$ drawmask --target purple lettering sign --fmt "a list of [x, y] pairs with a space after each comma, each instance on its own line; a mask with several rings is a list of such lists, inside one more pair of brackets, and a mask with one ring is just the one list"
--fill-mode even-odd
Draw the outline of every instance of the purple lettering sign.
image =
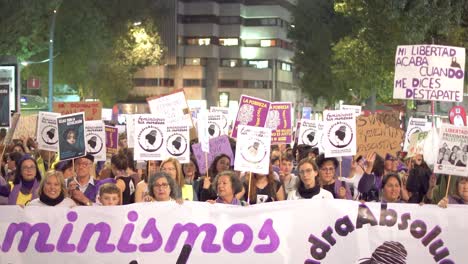
[[257, 98], [244, 95], [241, 95], [239, 109], [237, 115], [232, 132], [231, 137], [237, 138], [238, 125], [242, 125], [260, 127], [265, 127], [270, 106], [270, 102], [268, 101]]
[[271, 104], [266, 126], [267, 127], [272, 129], [271, 145], [282, 144], [290, 144], [292, 141], [292, 120], [291, 115], [292, 107], [292, 103], [288, 102], [272, 102]]
[[[209, 144], [210, 150], [207, 154], [208, 160], [208, 166], [210, 166], [213, 161], [215, 157], [221, 154], [225, 154], [229, 156], [231, 161], [231, 167], [234, 163], [234, 157], [232, 149], [229, 140], [228, 136], [224, 135], [222, 136], [210, 139]], [[196, 144], [192, 145], [193, 153], [194, 154], [201, 174], [205, 174], [207, 170], [206, 166], [205, 153], [202, 151], [200, 142]]]
[[118, 152], [118, 129], [115, 127], [109, 126], [105, 126], [106, 138], [106, 147], [107, 151], [106, 155], [109, 157]]

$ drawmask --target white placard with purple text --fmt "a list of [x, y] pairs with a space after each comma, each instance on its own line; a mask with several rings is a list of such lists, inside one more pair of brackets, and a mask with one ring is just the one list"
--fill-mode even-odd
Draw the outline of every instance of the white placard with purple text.
[[356, 115], [354, 111], [326, 110], [323, 115], [324, 119], [323, 138], [323, 142], [322, 142], [326, 157], [352, 156], [356, 154]]
[[39, 112], [37, 122], [37, 128], [36, 133], [37, 133], [36, 137], [38, 145], [38, 149], [52, 151], [57, 152], [59, 147], [59, 137], [57, 125], [57, 118], [62, 114], [51, 112]]
[[164, 160], [166, 157], [166, 153], [165, 144], [166, 140], [165, 136], [166, 130], [166, 125], [165, 118], [153, 115], [147, 114], [141, 115], [134, 115], [135, 128], [134, 137], [134, 160]]

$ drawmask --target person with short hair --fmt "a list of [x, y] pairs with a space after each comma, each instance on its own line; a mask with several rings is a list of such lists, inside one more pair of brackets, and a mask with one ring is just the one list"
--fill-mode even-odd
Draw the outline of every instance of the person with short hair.
[[392, 173], [385, 175], [382, 180], [382, 184], [381, 189], [382, 196], [380, 201], [384, 203], [401, 203], [404, 201], [401, 199], [402, 195], [402, 182], [398, 174]]
[[165, 172], [158, 172], [150, 177], [148, 184], [149, 195], [154, 199], [152, 200], [156, 202], [173, 201], [177, 200], [180, 196], [179, 192], [179, 188], [176, 183], [172, 176]]
[[218, 194], [216, 200], [207, 200], [207, 202], [212, 203], [219, 203], [235, 205], [242, 205], [241, 201], [235, 197], [236, 195], [241, 192], [243, 187], [241, 182], [237, 175], [232, 171], [223, 171], [218, 174], [215, 178], [212, 185], [213, 190]]
[[316, 161], [319, 168], [319, 181], [322, 188], [332, 193], [335, 199], [346, 199], [351, 200], [352, 198], [351, 192], [349, 186], [343, 181], [336, 181], [336, 170], [340, 164], [336, 158], [325, 158], [323, 154], [322, 154], [317, 157]]
[[466, 177], [458, 176], [456, 180], [456, 186], [455, 193], [446, 197], [439, 201], [438, 205], [443, 208], [447, 208], [448, 204], [468, 204], [468, 178]]
[[116, 184], [112, 183], [106, 183], [102, 185], [101, 185], [99, 189], [99, 202], [104, 206], [114, 206], [119, 205], [121, 204], [122, 194], [121, 190], [119, 188]]
[[290, 154], [284, 154], [282, 157], [280, 165], [279, 178], [281, 182], [286, 193], [286, 194], [296, 189], [296, 187], [299, 182], [300, 181], [298, 177], [292, 173], [292, 171], [294, 167], [294, 156]]
[[95, 180], [92, 176], [91, 172], [93, 169], [94, 160], [94, 156], [87, 154], [88, 155], [75, 159], [75, 177], [70, 178], [66, 181], [66, 185], [69, 191], [71, 197], [77, 204], [82, 205], [91, 206], [96, 200], [98, 189], [97, 185], [99, 181]]
[[115, 177], [117, 186], [121, 191], [122, 195], [120, 196], [122, 197], [121, 201], [123, 205], [130, 204], [135, 202], [135, 194], [136, 184], [133, 179], [133, 178], [127, 175], [127, 167], [128, 169], [127, 156], [121, 151], [111, 157], [111, 168], [112, 172]]
[[76, 203], [71, 199], [67, 197], [67, 193], [63, 176], [62, 172], [54, 170], [50, 170], [46, 172], [44, 177], [39, 186], [38, 193], [39, 197], [26, 204], [29, 206], [45, 206], [64, 207], [68, 207], [70, 208], [76, 206]]

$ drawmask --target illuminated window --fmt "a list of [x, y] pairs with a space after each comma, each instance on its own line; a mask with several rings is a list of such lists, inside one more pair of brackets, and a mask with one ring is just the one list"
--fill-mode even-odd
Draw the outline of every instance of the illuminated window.
[[209, 38], [199, 38], [198, 41], [198, 45], [203, 46], [205, 46], [210, 45], [211, 39]]
[[197, 66], [201, 65], [201, 59], [199, 58], [185, 58], [184, 64], [186, 65]]
[[291, 64], [287, 63], [281, 63], [281, 70], [286, 71], [291, 71]]
[[219, 40], [219, 44], [222, 46], [238, 46], [239, 44], [239, 39], [237, 38], [220, 38]]
[[276, 40], [260, 40], [260, 46], [263, 47], [272, 47], [276, 46]]
[[240, 65], [240, 61], [236, 59], [221, 59], [221, 67], [239, 67]]
[[246, 66], [253, 67], [258, 69], [262, 69], [269, 68], [269, 61], [267, 60], [248, 60]]

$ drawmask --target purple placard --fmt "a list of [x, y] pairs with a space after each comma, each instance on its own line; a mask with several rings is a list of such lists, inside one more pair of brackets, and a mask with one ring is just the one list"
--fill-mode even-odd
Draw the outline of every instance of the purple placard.
[[109, 158], [110, 157], [114, 154], [117, 154], [118, 150], [118, 128], [116, 127], [109, 126], [105, 126], [106, 138], [106, 154]]
[[270, 106], [270, 102], [262, 99], [257, 98], [244, 95], [241, 95], [239, 109], [237, 115], [232, 132], [231, 137], [237, 138], [237, 133], [238, 125], [243, 125], [261, 127], [265, 127]]
[[[208, 166], [210, 166], [213, 161], [215, 157], [221, 154], [225, 154], [229, 156], [231, 161], [231, 167], [234, 163], [234, 156], [229, 140], [228, 136], [224, 135], [219, 137], [213, 138], [209, 140], [210, 151], [207, 155], [208, 159]], [[192, 145], [193, 153], [196, 159], [199, 169], [200, 174], [205, 174], [207, 169], [206, 166], [205, 153], [202, 151], [200, 142], [196, 144]]]
[[291, 119], [292, 103], [288, 102], [271, 102], [270, 108], [267, 122], [265, 126], [272, 129], [271, 143], [272, 145], [283, 144], [290, 144], [292, 141], [292, 121]]

